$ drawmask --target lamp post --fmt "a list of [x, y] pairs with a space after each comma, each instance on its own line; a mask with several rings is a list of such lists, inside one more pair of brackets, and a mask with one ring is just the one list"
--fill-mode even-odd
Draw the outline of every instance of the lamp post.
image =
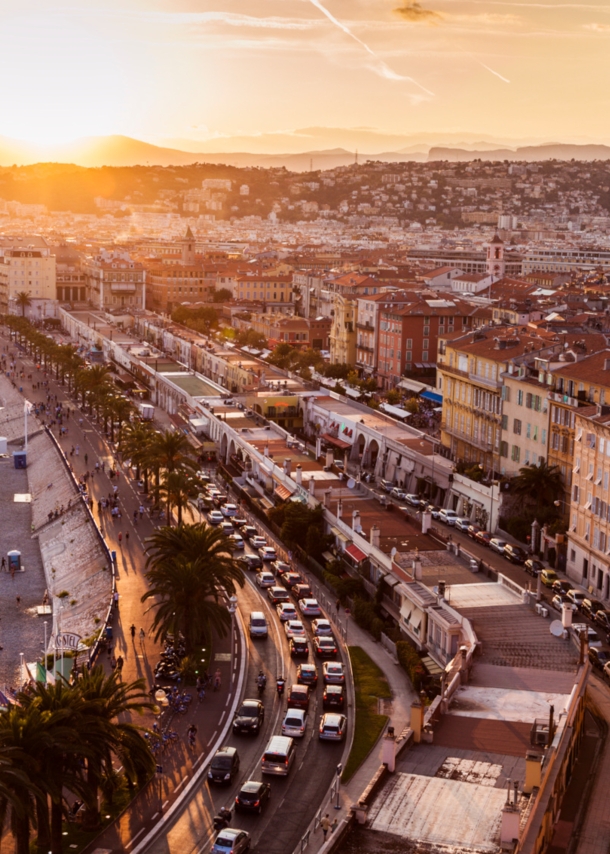
[[231, 636], [233, 637], [235, 633], [235, 615], [237, 608], [237, 599], [236, 595], [232, 595], [229, 599], [229, 604], [228, 609], [231, 616]]

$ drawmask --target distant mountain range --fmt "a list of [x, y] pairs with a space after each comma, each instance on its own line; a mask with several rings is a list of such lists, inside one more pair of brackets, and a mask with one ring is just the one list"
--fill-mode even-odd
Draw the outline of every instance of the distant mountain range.
[[[188, 165], [195, 162], [223, 164], [241, 167], [284, 167], [292, 171], [323, 170], [353, 164], [357, 157], [356, 153], [344, 147], [314, 149], [306, 151], [275, 154], [243, 151], [239, 152], [187, 151], [182, 148], [166, 148], [125, 136], [114, 136], [84, 138], [67, 144], [43, 147], [0, 136], [0, 166], [25, 165], [44, 162], [71, 163], [86, 167], [151, 165], [168, 166]], [[469, 161], [475, 159], [489, 160], [536, 161], [549, 159], [580, 160], [610, 159], [610, 146], [599, 144], [576, 144], [552, 143], [511, 147], [501, 146], [485, 140], [460, 141], [454, 146], [426, 145], [422, 135], [404, 137], [376, 134], [384, 142], [412, 142], [400, 148], [358, 155], [358, 161], [375, 160], [384, 162]], [[308, 133], [303, 132], [301, 142], [316, 140], [315, 129], [309, 129]], [[369, 147], [374, 133], [361, 131], [361, 136], [365, 133]], [[179, 144], [196, 146], [195, 141], [175, 140]], [[209, 140], [204, 147], [212, 146]]]

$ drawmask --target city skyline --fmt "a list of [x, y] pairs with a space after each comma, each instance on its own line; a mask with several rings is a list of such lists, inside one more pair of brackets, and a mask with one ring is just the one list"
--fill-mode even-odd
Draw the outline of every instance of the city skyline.
[[48, 145], [93, 135], [124, 134], [159, 144], [211, 151], [243, 150], [248, 141], [260, 151], [307, 150], [316, 146], [302, 128], [321, 130], [325, 146], [360, 140], [364, 151], [384, 150], [387, 137], [431, 136], [547, 142], [610, 140], [604, 76], [610, 31], [610, 7], [600, 3], [539, 3], [468, 0], [436, 0], [422, 4], [405, 0], [269, 0], [256, 6], [243, 0], [229, 0], [220, 6], [212, 2], [140, 0], [120, 4], [114, 0], [93, 0], [81, 8], [43, 5], [39, 0], [19, 4], [4, 1], [1, 14], [3, 38], [0, 66], [8, 82], [0, 136]]

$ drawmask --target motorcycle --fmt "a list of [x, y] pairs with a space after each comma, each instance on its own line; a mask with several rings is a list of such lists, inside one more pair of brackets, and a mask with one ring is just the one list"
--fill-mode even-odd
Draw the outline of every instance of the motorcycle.
[[276, 681], [276, 688], [278, 695], [278, 696], [282, 696], [284, 692], [285, 688], [285, 680], [282, 678], [278, 678]]
[[263, 694], [266, 686], [266, 678], [264, 677], [259, 677], [257, 680], [258, 694], [260, 698]]
[[232, 815], [232, 810], [222, 807], [219, 811], [218, 815], [213, 818], [213, 823], [215, 831], [220, 831], [226, 829], [229, 825], [231, 821]]

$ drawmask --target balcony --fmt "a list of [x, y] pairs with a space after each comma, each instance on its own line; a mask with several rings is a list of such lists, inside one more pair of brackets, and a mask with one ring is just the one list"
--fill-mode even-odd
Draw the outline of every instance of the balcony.
[[451, 426], [448, 422], [441, 422], [441, 429], [451, 436], [461, 440], [486, 452], [494, 452], [494, 448], [493, 444], [479, 438], [476, 438], [472, 435]]
[[467, 375], [470, 380], [474, 383], [483, 385], [491, 389], [495, 390], [499, 390], [503, 384], [502, 380], [494, 379], [486, 377], [483, 377], [474, 373], [468, 373]]
[[368, 323], [356, 323], [356, 328], [365, 331], [373, 332], [374, 328], [371, 324], [367, 322]]
[[119, 292], [126, 293], [135, 293], [136, 289], [136, 283], [116, 283], [112, 282], [110, 286], [113, 293]]
[[358, 343], [357, 345], [357, 349], [360, 350], [367, 352], [372, 353], [374, 352], [374, 348]]

